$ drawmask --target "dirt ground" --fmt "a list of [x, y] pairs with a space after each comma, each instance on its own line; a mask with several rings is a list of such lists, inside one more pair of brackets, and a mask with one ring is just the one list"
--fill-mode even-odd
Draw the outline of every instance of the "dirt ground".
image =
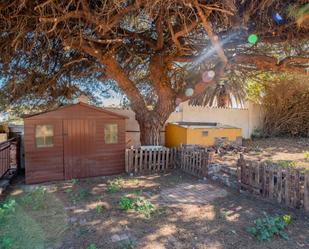
[[[228, 189], [209, 181], [205, 182], [179, 172], [175, 171], [169, 173], [146, 176], [121, 176], [121, 178], [106, 177], [60, 182], [35, 186], [26, 186], [21, 182], [17, 181], [10, 189], [7, 198], [15, 198], [18, 204], [14, 215], [8, 223], [0, 225], [0, 234], [13, 239], [12, 249], [92, 249], [127, 249], [131, 248], [144, 249], [221, 249], [225, 248], [236, 249], [263, 249], [267, 248], [286, 249], [309, 248], [309, 217], [300, 211], [281, 208], [273, 204], [239, 194], [235, 191]], [[207, 184], [218, 190], [224, 190], [227, 194], [223, 197], [212, 199], [203, 204], [169, 203], [162, 202], [162, 193], [182, 184]], [[288, 214], [292, 215], [292, 221], [287, 230], [289, 241], [276, 237], [267, 242], [259, 242], [246, 231], [247, 226], [252, 226], [255, 219], [263, 216], [264, 211], [271, 216]], [[153, 203], [156, 208], [151, 217], [147, 217], [142, 213], [132, 210], [126, 211], [119, 209], [119, 201], [122, 196], [133, 194], [137, 193]], [[39, 186], [43, 186], [48, 192], [29, 199], [27, 194]], [[109, 189], [110, 182], [116, 180], [121, 189]], [[116, 242], [120, 238], [124, 238], [123, 242]]]
[[[295, 165], [300, 167], [304, 167], [309, 169], [309, 138], [269, 138], [265, 139], [243, 140], [243, 146], [245, 149], [244, 153], [245, 158], [252, 160], [258, 161], [262, 161], [269, 160], [276, 162], [291, 162]], [[220, 155], [215, 155], [215, 161], [228, 165], [232, 167], [236, 167], [236, 163], [239, 156], [238, 152], [229, 151]], [[306, 158], [306, 152], [308, 153]]]

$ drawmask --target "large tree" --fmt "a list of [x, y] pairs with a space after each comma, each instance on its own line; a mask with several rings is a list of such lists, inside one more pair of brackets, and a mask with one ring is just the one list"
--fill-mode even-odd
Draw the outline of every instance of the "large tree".
[[[26, 82], [30, 91], [43, 92], [49, 88], [68, 92], [73, 77], [75, 81], [92, 78], [105, 84], [110, 79], [114, 80], [122, 92], [126, 95], [140, 125], [142, 144], [157, 144], [159, 140], [159, 132], [171, 113], [180, 102], [190, 99], [193, 104], [209, 104], [209, 90], [220, 86], [221, 97], [227, 87], [222, 87], [226, 81], [242, 84], [242, 79], [261, 71], [267, 71], [306, 74], [309, 60], [308, 49], [308, 4], [302, 0], [283, 1], [263, 0], [216, 0], [58, 0], [9, 0], [0, 2], [0, 32], [1, 70], [14, 89], [25, 84], [24, 75], [32, 74], [32, 80]], [[203, 82], [202, 73], [206, 70], [211, 71], [213, 76]], [[248, 44], [247, 36], [253, 34], [253, 44]], [[259, 43], [254, 43], [257, 36]], [[222, 103], [227, 101], [218, 99]]]

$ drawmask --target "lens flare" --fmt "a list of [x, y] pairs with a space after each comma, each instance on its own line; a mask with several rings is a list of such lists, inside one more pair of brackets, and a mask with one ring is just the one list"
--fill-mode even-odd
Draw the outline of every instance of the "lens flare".
[[192, 88], [188, 88], [185, 90], [185, 94], [187, 97], [191, 97], [193, 95], [194, 91]]
[[208, 71], [206, 71], [202, 74], [202, 78], [203, 82], [211, 82], [209, 81], [213, 80], [214, 76], [215, 76], [215, 72], [212, 70]]
[[250, 36], [249, 34], [248, 41], [248, 42], [252, 44], [256, 44], [258, 40], [258, 36], [255, 34], [251, 34]]

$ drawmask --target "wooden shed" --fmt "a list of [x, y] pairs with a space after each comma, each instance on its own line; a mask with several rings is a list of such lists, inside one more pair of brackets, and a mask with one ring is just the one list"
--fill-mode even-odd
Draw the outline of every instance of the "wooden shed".
[[36, 183], [48, 181], [60, 180], [117, 174], [125, 172], [125, 121], [126, 117], [112, 112], [83, 103], [69, 105], [63, 106], [51, 111], [24, 116], [24, 138], [26, 183]]

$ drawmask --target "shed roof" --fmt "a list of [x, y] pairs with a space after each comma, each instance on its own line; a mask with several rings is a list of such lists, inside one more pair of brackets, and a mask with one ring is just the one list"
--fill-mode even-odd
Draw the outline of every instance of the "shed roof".
[[184, 128], [196, 129], [205, 128], [228, 128], [226, 129], [233, 128], [237, 128], [239, 127], [234, 127], [229, 125], [225, 125], [220, 123], [214, 122], [189, 122], [182, 121], [178, 122], [174, 122], [171, 124], [174, 124]]
[[87, 108], [93, 109], [100, 112], [114, 116], [120, 118], [124, 119], [128, 119], [128, 117], [123, 115], [118, 114], [111, 111], [106, 110], [102, 108], [97, 107], [81, 102], [79, 102], [75, 104], [69, 104], [64, 106], [60, 106], [56, 108], [49, 110], [41, 112], [30, 114], [21, 115], [23, 116], [21, 117], [25, 119], [31, 117], [36, 116], [47, 113], [56, 111], [62, 109], [63, 109], [77, 105], [79, 105], [83, 106]]

